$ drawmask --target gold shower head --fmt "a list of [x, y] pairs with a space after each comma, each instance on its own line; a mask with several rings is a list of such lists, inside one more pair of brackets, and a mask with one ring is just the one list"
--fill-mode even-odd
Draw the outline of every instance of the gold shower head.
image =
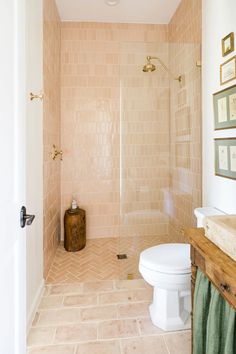
[[147, 64], [143, 66], [143, 72], [152, 72], [156, 70], [156, 66], [152, 63], [151, 64], [151, 59], [153, 59], [149, 56], [147, 56]]
[[152, 72], [156, 70], [156, 66], [150, 61], [154, 59], [158, 61], [166, 71], [168, 71], [174, 79], [175, 80], [180, 82], [180, 84], [182, 80], [182, 76], [175, 77], [173, 74], [169, 69], [163, 62], [159, 57], [149, 56], [147, 56], [146, 59], [147, 59], [147, 63], [143, 66], [143, 72]]

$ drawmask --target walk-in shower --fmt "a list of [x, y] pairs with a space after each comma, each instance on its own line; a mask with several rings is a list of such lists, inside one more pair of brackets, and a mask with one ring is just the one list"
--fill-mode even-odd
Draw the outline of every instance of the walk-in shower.
[[[138, 277], [138, 261], [140, 252], [145, 249], [158, 244], [184, 241], [181, 235], [182, 226], [193, 226], [191, 211], [199, 203], [200, 187], [198, 182], [199, 176], [198, 168], [200, 161], [197, 144], [200, 134], [200, 94], [200, 71], [196, 68], [195, 63], [200, 54], [200, 47], [192, 45], [175, 46], [164, 43], [124, 42], [120, 44], [120, 125], [119, 129], [120, 145], [119, 166], [120, 202], [119, 249], [117, 253], [128, 256], [120, 261], [120, 278]], [[143, 67], [145, 57], [147, 61]]]

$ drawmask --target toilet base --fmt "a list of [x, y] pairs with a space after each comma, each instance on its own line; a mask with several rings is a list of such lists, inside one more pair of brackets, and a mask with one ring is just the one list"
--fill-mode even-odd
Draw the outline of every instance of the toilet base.
[[191, 320], [190, 316], [191, 306], [191, 295], [190, 290], [179, 291], [177, 290], [168, 290], [154, 287], [153, 302], [149, 308], [151, 319], [154, 325], [166, 331], [170, 331], [183, 330], [191, 328]]

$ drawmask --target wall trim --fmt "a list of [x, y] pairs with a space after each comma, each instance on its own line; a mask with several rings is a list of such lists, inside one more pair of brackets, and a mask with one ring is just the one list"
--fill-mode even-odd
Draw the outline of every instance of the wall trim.
[[26, 330], [27, 334], [28, 335], [37, 310], [42, 297], [45, 285], [45, 281], [46, 280], [42, 279], [40, 286], [39, 286], [33, 301], [31, 305], [29, 313], [27, 317], [27, 326]]

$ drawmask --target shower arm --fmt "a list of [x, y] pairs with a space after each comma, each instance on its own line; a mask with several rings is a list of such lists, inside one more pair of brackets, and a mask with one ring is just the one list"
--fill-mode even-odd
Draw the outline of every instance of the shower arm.
[[175, 77], [175, 76], [170, 70], [159, 57], [153, 56], [147, 56], [147, 58], [148, 62], [149, 62], [154, 59], [158, 61], [159, 61], [159, 62], [166, 71], [169, 72], [174, 79], [175, 80], [180, 82], [180, 84], [182, 80], [182, 76], [181, 75], [177, 77]]

